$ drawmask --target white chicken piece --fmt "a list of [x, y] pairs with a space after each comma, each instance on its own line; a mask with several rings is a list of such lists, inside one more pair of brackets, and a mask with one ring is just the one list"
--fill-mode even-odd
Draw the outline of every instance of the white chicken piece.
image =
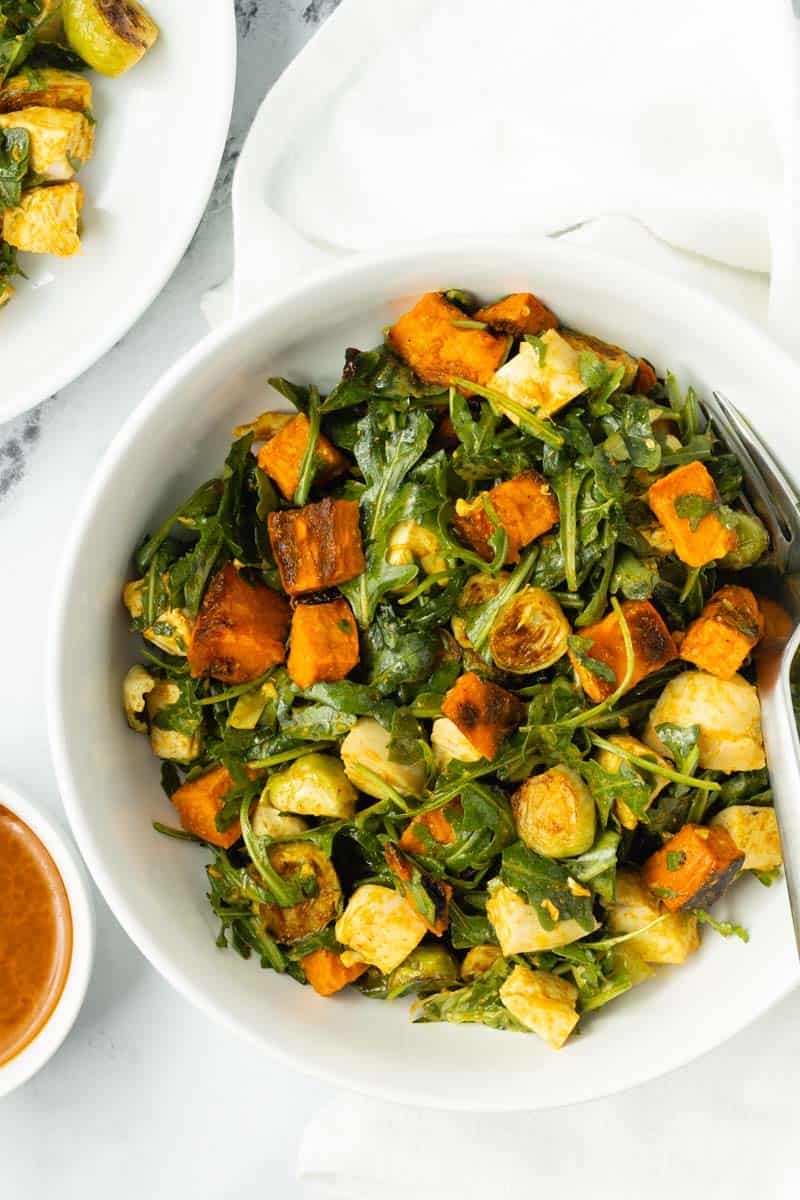
[[128, 724], [134, 731], [145, 734], [149, 731], [146, 723], [139, 715], [145, 711], [147, 695], [151, 692], [156, 685], [156, 679], [141, 665], [137, 664], [131, 667], [125, 676], [123, 683], [123, 705]]
[[384, 974], [391, 972], [413, 951], [425, 935], [427, 927], [422, 919], [394, 889], [372, 884], [364, 884], [355, 890], [335, 927], [335, 936], [339, 942], [357, 954], [361, 960], [375, 966]]
[[768, 872], [778, 869], [782, 864], [781, 842], [775, 810], [770, 807], [750, 805], [734, 805], [724, 809], [712, 819], [711, 824], [724, 827], [737, 847], [745, 856], [741, 869]]
[[576, 1010], [578, 994], [577, 988], [566, 979], [542, 970], [534, 970], [518, 964], [501, 986], [499, 992], [503, 1005], [520, 1023], [557, 1049], [563, 1046], [579, 1021], [579, 1015]]
[[425, 769], [421, 763], [407, 764], [392, 761], [389, 756], [390, 733], [374, 718], [361, 717], [342, 742], [340, 752], [346, 774], [354, 786], [366, 794], [383, 799], [380, 783], [386, 784], [404, 796], [421, 796], [425, 786]]
[[280, 838], [295, 836], [307, 830], [307, 823], [302, 817], [281, 812], [271, 804], [265, 789], [262, 793], [251, 819], [253, 832], [259, 837]]
[[[524, 408], [535, 412], [540, 416], [549, 416], [557, 412], [586, 390], [579, 368], [579, 354], [557, 331], [551, 329], [542, 334], [540, 340], [544, 351], [524, 341], [520, 344], [519, 352], [493, 375], [490, 385], [491, 389], [508, 397]], [[505, 413], [514, 424], [519, 424], [519, 417], [509, 411]]]
[[452, 760], [467, 762], [477, 761], [482, 757], [469, 740], [448, 717], [436, 718], [433, 724], [431, 734], [431, 746], [433, 753], [434, 763], [438, 771], [443, 771]]
[[698, 725], [700, 729], [699, 750], [699, 764], [701, 768], [727, 773], [757, 770], [765, 765], [759, 701], [756, 689], [739, 674], [728, 680], [721, 680], [703, 671], [686, 671], [668, 682], [651, 712], [644, 736], [645, 741], [652, 749], [668, 758], [672, 757], [668, 748], [661, 743], [657, 733], [658, 725], [668, 723], [684, 726]]
[[658, 924], [634, 937], [627, 944], [644, 962], [652, 964], [682, 964], [688, 956], [699, 948], [700, 940], [697, 919], [693, 914], [681, 912], [667, 913], [660, 901], [645, 886], [638, 872], [627, 868], [619, 868], [616, 877], [616, 900], [608, 908], [608, 926], [613, 934], [629, 934], [643, 929], [658, 918], [662, 918]]
[[557, 920], [557, 912], [548, 914], [556, 919], [555, 927], [548, 931], [542, 926], [536, 908], [524, 900], [516, 891], [495, 880], [489, 887], [490, 896], [486, 906], [486, 914], [496, 933], [504, 956], [545, 950], [569, 944], [586, 936], [597, 927], [596, 921], [591, 929], [584, 929], [575, 919]]
[[46, 187], [35, 187], [23, 192], [19, 206], [2, 211], [2, 238], [17, 249], [33, 253], [47, 253], [62, 257], [72, 256], [80, 250], [78, 230], [79, 215], [83, 202], [83, 193], [79, 183], [74, 182]]
[[0, 129], [23, 129], [28, 132], [30, 141], [29, 169], [43, 181], [61, 183], [71, 180], [81, 166], [91, 159], [93, 151], [94, 127], [84, 114], [71, 109], [32, 106], [9, 113], [0, 113]]
[[181, 698], [181, 690], [177, 684], [169, 680], [158, 680], [148, 694], [146, 702], [147, 714], [150, 721], [150, 743], [154, 754], [160, 758], [181, 763], [189, 763], [199, 757], [202, 749], [202, 736], [199, 730], [193, 734], [188, 734], [175, 730], [162, 729], [153, 723], [159, 711], [176, 703]]

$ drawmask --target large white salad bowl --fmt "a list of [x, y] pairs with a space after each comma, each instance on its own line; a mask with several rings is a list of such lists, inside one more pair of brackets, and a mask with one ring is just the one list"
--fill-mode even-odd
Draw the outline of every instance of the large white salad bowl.
[[657, 1076], [698, 1056], [742, 1028], [792, 988], [800, 976], [784, 884], [765, 889], [754, 879], [736, 886], [719, 910], [750, 929], [749, 945], [707, 933], [701, 951], [681, 968], [663, 968], [656, 978], [587, 1020], [574, 1041], [558, 1054], [534, 1037], [517, 1037], [470, 1026], [412, 1025], [404, 1002], [372, 1003], [354, 992], [324, 1002], [307, 989], [215, 946], [216, 923], [207, 903], [202, 851], [153, 833], [152, 819], [175, 820], [146, 741], [128, 730], [120, 706], [121, 679], [137, 652], [119, 598], [133, 546], [201, 481], [220, 470], [232, 426], [279, 400], [267, 391], [266, 378], [277, 373], [329, 386], [340, 374], [344, 347], [374, 345], [388, 321], [425, 289], [460, 286], [489, 298], [514, 290], [534, 290], [569, 324], [621, 343], [701, 390], [718, 388], [748, 414], [791, 472], [800, 473], [800, 426], [794, 410], [798, 368], [757, 329], [698, 294], [623, 262], [552, 241], [457, 241], [331, 264], [275, 301], [213, 333], [171, 369], [127, 422], [102, 461], [78, 515], [58, 581], [49, 646], [48, 702], [51, 739], [64, 805], [93, 876], [124, 928], [149, 959], [188, 999], [267, 1052], [303, 1070], [345, 1087], [414, 1104], [469, 1110], [535, 1109], [595, 1098]]

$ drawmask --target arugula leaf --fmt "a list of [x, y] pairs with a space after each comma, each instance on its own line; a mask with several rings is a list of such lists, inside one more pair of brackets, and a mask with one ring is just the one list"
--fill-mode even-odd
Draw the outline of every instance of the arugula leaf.
[[423, 399], [443, 396], [446, 390], [439, 385], [424, 384], [415, 374], [387, 345], [384, 344], [370, 351], [347, 349], [345, 357], [345, 366], [341, 380], [322, 403], [323, 415], [372, 401], [385, 400]]
[[365, 635], [363, 660], [366, 682], [382, 696], [386, 696], [406, 684], [422, 683], [431, 674], [441, 650], [441, 643], [438, 632], [418, 628], [411, 623], [398, 619], [389, 606], [382, 606], [377, 612]]
[[[574, 895], [569, 886], [570, 870], [562, 864], [537, 854], [519, 841], [503, 850], [500, 879], [536, 909], [537, 917], [544, 930], [550, 931], [555, 928], [557, 921], [573, 918], [588, 933], [595, 927], [591, 897]], [[559, 912], [556, 920], [552, 915], [552, 907]]]
[[700, 924], [707, 924], [722, 936], [727, 938], [733, 936], [737, 937], [745, 943], [749, 942], [749, 932], [742, 926], [733, 922], [721, 921], [714, 918], [704, 909], [696, 908], [691, 911]]
[[491, 944], [497, 944], [497, 938], [494, 929], [486, 916], [480, 913], [470, 914], [466, 913], [455, 901], [451, 900], [449, 911], [449, 935], [452, 946], [456, 949], [468, 949], [478, 945]]
[[662, 723], [655, 727], [655, 731], [659, 739], [668, 749], [671, 753], [677, 770], [682, 774], [690, 776], [694, 775], [699, 762], [699, 747], [700, 729], [699, 725], [682, 726], [672, 723]]
[[0, 129], [0, 209], [15, 207], [20, 203], [23, 181], [28, 171], [30, 146], [30, 135], [26, 129], [18, 128]]
[[571, 634], [567, 639], [567, 645], [573, 653], [582, 667], [603, 681], [616, 685], [617, 681], [616, 674], [608, 664], [592, 656], [590, 652], [594, 644], [593, 639]]
[[696, 532], [702, 520], [707, 516], [716, 512], [719, 506], [716, 501], [699, 495], [691, 494], [685, 494], [678, 497], [674, 502], [674, 510], [679, 517], [688, 521], [692, 532]]
[[500, 988], [512, 970], [512, 964], [501, 958], [490, 969], [469, 985], [454, 990], [439, 993], [422, 1000], [415, 1006], [412, 1016], [415, 1022], [479, 1023], [494, 1029], [523, 1032], [529, 1032], [504, 1006], [500, 997]]

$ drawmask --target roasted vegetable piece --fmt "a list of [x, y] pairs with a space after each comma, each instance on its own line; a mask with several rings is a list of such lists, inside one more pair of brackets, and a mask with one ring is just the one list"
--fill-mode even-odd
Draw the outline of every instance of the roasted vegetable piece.
[[89, 66], [106, 76], [118, 76], [139, 62], [158, 37], [159, 28], [138, 0], [63, 0], [62, 9], [65, 33], [71, 46]]
[[431, 746], [433, 753], [435, 767], [440, 771], [444, 770], [453, 759], [465, 762], [476, 761], [482, 757], [470, 741], [449, 718], [443, 717], [435, 720], [432, 727], [431, 736]]
[[538, 335], [544, 331], [558, 326], [558, 319], [533, 293], [516, 293], [508, 296], [492, 305], [482, 308], [474, 313], [474, 319], [485, 323], [494, 329], [520, 337], [526, 334]]
[[82, 113], [66, 108], [35, 106], [0, 115], [0, 129], [23, 129], [28, 132], [30, 149], [29, 169], [44, 182], [62, 182], [70, 180], [81, 166], [91, 159], [93, 151], [94, 127]]
[[292, 616], [287, 670], [294, 683], [302, 690], [322, 681], [334, 682], [343, 679], [359, 662], [359, 643], [356, 623], [349, 605], [343, 597], [322, 603], [301, 603], [295, 607]]
[[328, 997], [341, 990], [349, 983], [360, 977], [367, 969], [367, 963], [355, 963], [349, 966], [345, 966], [340, 955], [325, 948], [320, 948], [301, 958], [300, 962], [309, 984], [318, 995]]
[[78, 233], [79, 214], [83, 203], [83, 193], [79, 183], [73, 182], [47, 187], [33, 187], [23, 193], [19, 206], [2, 211], [2, 239], [19, 250], [35, 253], [48, 253], [63, 257], [74, 255], [81, 248]]
[[319, 753], [311, 753], [298, 758], [286, 768], [270, 776], [264, 790], [264, 795], [272, 806], [280, 812], [332, 818], [351, 819], [355, 812], [357, 794], [346, 775], [341, 761], [331, 756]]
[[[292, 502], [300, 478], [302, 466], [310, 432], [310, 423], [305, 414], [299, 413], [285, 424], [261, 448], [258, 455], [258, 464], [277, 485], [286, 500]], [[322, 485], [348, 470], [348, 459], [321, 433], [317, 439], [314, 450], [315, 466], [315, 483]]]
[[428, 848], [422, 840], [420, 826], [424, 827], [434, 841], [442, 845], [451, 845], [455, 840], [455, 832], [447, 816], [444, 808], [432, 810], [412, 819], [405, 829], [399, 843], [402, 848], [414, 854], [425, 854], [429, 852]]
[[333, 587], [362, 573], [365, 567], [359, 521], [359, 507], [356, 501], [325, 499], [319, 502], [296, 509], [273, 512], [268, 517], [269, 537], [285, 591], [292, 596]]
[[465, 620], [469, 610], [494, 598], [509, 579], [509, 573], [500, 571], [493, 575], [483, 572], [479, 572], [469, 577], [459, 595], [454, 613], [451, 618], [451, 628], [458, 644], [464, 648], [471, 648], [471, 643], [466, 632]]
[[519, 559], [519, 551], [555, 525], [559, 519], [558, 503], [547, 481], [534, 470], [526, 471], [478, 496], [472, 501], [456, 500], [453, 524], [460, 536], [487, 561], [492, 561], [493, 553], [489, 540], [496, 527], [483, 504], [483, 496], [487, 498], [507, 536], [508, 542], [506, 563], [516, 563]]
[[364, 884], [356, 889], [350, 898], [343, 914], [336, 923], [335, 932], [337, 940], [357, 953], [363, 961], [375, 966], [386, 975], [395, 969], [415, 948], [425, 935], [426, 925], [419, 915], [410, 907], [399, 893], [393, 889], [374, 884]]
[[412, 309], [401, 316], [390, 330], [388, 336], [388, 343], [425, 383], [449, 386], [453, 377], [461, 377], [480, 384], [487, 383], [507, 353], [508, 339], [483, 330], [459, 328], [454, 322], [464, 321], [465, 313], [437, 291], [423, 296]]
[[[607, 737], [608, 741], [622, 750], [641, 758], [648, 759], [666, 767], [670, 766], [666, 760], [646, 745], [630, 735], [618, 734]], [[650, 790], [647, 808], [669, 782], [668, 778], [640, 770], [629, 763], [630, 768], [647, 782]], [[623, 827], [630, 830], [635, 829], [638, 823], [638, 817], [624, 801], [616, 797], [614, 801], [614, 812]], [[611, 751], [603, 748], [598, 750], [595, 756], [598, 763], [605, 771], [615, 774], [619, 772], [624, 759]]]
[[759, 701], [756, 689], [739, 675], [730, 680], [722, 680], [700, 671], [687, 671], [668, 682], [650, 714], [644, 736], [646, 743], [653, 749], [669, 758], [673, 755], [658, 737], [658, 727], [662, 724], [699, 727], [699, 764], [700, 768], [725, 772], [758, 770], [765, 765]]
[[693, 462], [678, 467], [652, 485], [647, 494], [648, 504], [672, 541], [677, 556], [691, 567], [698, 567], [725, 556], [736, 549], [737, 543], [736, 533], [723, 524], [716, 510], [719, 502], [719, 496], [712, 477], [702, 462]]
[[430, 933], [440, 937], [447, 928], [449, 921], [449, 905], [452, 894], [452, 886], [437, 879], [426, 877], [417, 872], [418, 884], [425, 893], [424, 907], [431, 906], [433, 915], [429, 915], [419, 907], [415, 897], [414, 879], [415, 873], [414, 865], [396, 844], [389, 842], [384, 845], [384, 854], [387, 865], [397, 880], [397, 889], [411, 907], [420, 915]]
[[492, 683], [481, 680], [473, 671], [459, 677], [455, 685], [446, 693], [441, 710], [469, 740], [485, 759], [493, 760], [501, 743], [525, 717], [525, 705], [511, 693]]
[[740, 852], [745, 855], [740, 869], [768, 872], [775, 870], [782, 865], [781, 843], [775, 810], [771, 807], [750, 805], [733, 805], [722, 810], [711, 821], [711, 827], [720, 826], [725, 829]]
[[383, 784], [405, 796], [421, 796], [425, 786], [425, 769], [421, 763], [403, 763], [393, 761], [390, 756], [391, 734], [373, 718], [361, 717], [342, 742], [340, 750], [345, 772], [352, 783], [360, 790], [379, 799], [384, 797]]
[[289, 606], [285, 598], [261, 583], [248, 583], [229, 561], [214, 576], [207, 587], [192, 634], [188, 655], [192, 678], [208, 675], [227, 683], [235, 684], [247, 682], [258, 677], [285, 659], [285, 642], [289, 624]]
[[557, 921], [554, 927], [548, 930], [542, 926], [536, 908], [527, 902], [516, 892], [504, 884], [494, 881], [489, 887], [490, 895], [486, 908], [486, 914], [496, 933], [503, 955], [507, 957], [514, 954], [535, 952], [560, 947], [585, 937], [593, 930], [586, 930], [573, 917]]
[[665, 907], [673, 912], [681, 909], [708, 908], [721, 896], [742, 868], [744, 857], [723, 825], [704, 826], [688, 823], [645, 862], [642, 875], [645, 883], [662, 901]]
[[183, 784], [173, 793], [171, 800], [179, 815], [182, 828], [200, 838], [215, 845], [228, 848], [242, 835], [238, 818], [223, 833], [216, 828], [216, 818], [224, 802], [226, 796], [233, 786], [233, 780], [225, 767], [219, 766], [193, 780]]
[[172, 729], [163, 729], [153, 722], [160, 711], [177, 703], [182, 695], [179, 685], [171, 680], [158, 680], [153, 688], [149, 690], [146, 699], [146, 709], [150, 727], [150, 742], [153, 753], [160, 758], [188, 765], [200, 756], [203, 745], [202, 734], [200, 730], [190, 733]]
[[688, 956], [699, 948], [700, 940], [697, 918], [689, 912], [677, 912], [666, 915], [663, 905], [645, 886], [638, 871], [623, 867], [617, 869], [615, 902], [608, 907], [608, 926], [613, 935], [628, 934], [644, 930], [625, 944], [636, 952], [644, 962], [652, 964], [682, 964]]
[[764, 622], [755, 596], [749, 589], [736, 586], [725, 586], [717, 591], [706, 604], [700, 617], [690, 625], [681, 643], [680, 658], [721, 679], [730, 679], [736, 674], [746, 658], [761, 638], [764, 628]]
[[[618, 616], [613, 610], [599, 622], [581, 630], [581, 636], [591, 643], [584, 656], [571, 648], [568, 653], [579, 680], [588, 697], [595, 702], [600, 702], [613, 693], [624, 679], [626, 668], [626, 650]], [[620, 605], [631, 637], [634, 659], [633, 673], [628, 686], [633, 687], [649, 674], [661, 668], [678, 656], [678, 651], [666, 625], [657, 610], [647, 601], [627, 601]], [[598, 662], [611, 670], [613, 680], [601, 668], [598, 674], [592, 668], [592, 662]]]
[[565, 978], [540, 970], [535, 971], [523, 965], [517, 965], [501, 986], [499, 992], [502, 1003], [520, 1023], [557, 1049], [562, 1048], [580, 1019], [576, 1008], [578, 993], [577, 988]]
[[0, 89], [0, 113], [10, 113], [33, 106], [60, 109], [67, 109], [82, 113], [90, 112], [92, 107], [92, 89], [90, 81], [84, 76], [78, 73], [51, 68], [41, 68], [31, 72], [22, 72], [7, 80]]
[[739, 510], [729, 510], [726, 515], [726, 522], [732, 530], [736, 539], [736, 547], [720, 560], [720, 565], [727, 570], [742, 570], [754, 565], [765, 555], [769, 546], [769, 535], [764, 525], [755, 515]]
[[414, 950], [391, 974], [388, 981], [388, 989], [391, 996], [395, 997], [412, 992], [424, 994], [438, 991], [455, 983], [458, 979], [458, 966], [452, 954], [441, 944], [423, 944]]
[[292, 943], [327, 926], [339, 913], [342, 900], [342, 891], [335, 869], [329, 858], [309, 840], [272, 845], [268, 850], [269, 859], [272, 866], [282, 878], [290, 882], [315, 881], [316, 891], [305, 899], [293, 905], [282, 907], [276, 904], [260, 906], [260, 912], [266, 930], [281, 943]]
[[[492, 376], [490, 387], [526, 409], [534, 411], [540, 416], [552, 416], [587, 389], [581, 376], [579, 354], [556, 330], [548, 330], [541, 335], [539, 347], [522, 341], [518, 353]], [[505, 415], [515, 424], [519, 424], [519, 415], [507, 410]]]
[[278, 811], [269, 800], [268, 794], [269, 780], [251, 816], [252, 831], [258, 836], [280, 839], [294, 837], [303, 832], [307, 829], [307, 823], [302, 817]]
[[584, 782], [574, 770], [564, 765], [558, 765], [526, 780], [511, 796], [511, 808], [518, 836], [531, 849], [544, 856], [552, 858], [574, 857], [587, 851], [595, 841], [596, 817], [594, 800]]
[[499, 946], [487, 943], [470, 948], [462, 961], [460, 975], [463, 982], [471, 982], [485, 973], [503, 956]]
[[633, 382], [633, 392], [638, 394], [647, 395], [652, 391], [657, 382], [657, 377], [656, 372], [652, 365], [644, 358], [639, 358], [637, 368], [636, 375]]
[[561, 336], [576, 352], [594, 354], [601, 360], [609, 371], [614, 371], [621, 367], [623, 371], [620, 386], [622, 390], [627, 390], [635, 380], [639, 367], [639, 361], [622, 348], [590, 335], [571, 330], [561, 330]]
[[567, 640], [570, 634], [570, 625], [559, 603], [549, 592], [537, 587], [525, 587], [502, 608], [492, 626], [489, 637], [489, 647], [495, 665], [503, 671], [522, 674], [543, 670], [557, 662], [567, 650]]

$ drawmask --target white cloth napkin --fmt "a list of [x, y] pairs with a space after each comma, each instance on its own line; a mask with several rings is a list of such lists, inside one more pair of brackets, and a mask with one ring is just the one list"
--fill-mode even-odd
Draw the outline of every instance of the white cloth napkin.
[[[800, 27], [788, 0], [559, 0], [346, 0], [267, 97], [234, 187], [235, 222], [249, 227], [236, 205], [262, 207], [269, 218], [259, 245], [237, 244], [237, 270], [260, 280], [259, 254], [274, 287], [280, 283], [281, 262], [298, 263], [305, 243], [337, 253], [370, 250], [447, 233], [547, 234], [582, 241], [670, 273], [715, 294], [763, 323], [790, 349], [800, 354], [800, 149]], [[460, 1199], [527, 1192], [520, 1180], [580, 1179], [582, 1134], [568, 1163], [557, 1131], [586, 1119], [561, 1113], [493, 1118], [427, 1114], [343, 1095], [314, 1117], [300, 1146], [299, 1173], [315, 1196]], [[652, 1199], [675, 1195], [675, 1169], [687, 1198], [694, 1153], [717, 1153], [686, 1137], [679, 1118], [693, 1100], [676, 1085], [673, 1105], [664, 1105], [662, 1134], [677, 1155], [667, 1172], [652, 1172], [653, 1142], [628, 1136], [639, 1120], [635, 1094], [617, 1108], [619, 1128], [601, 1130], [600, 1143], [624, 1145], [626, 1178], [645, 1178]], [[224, 307], [217, 296], [212, 318], [219, 319]], [[720, 1147], [720, 1178], [729, 1175]], [[720, 1080], [720, 1106], [730, 1100]]]

